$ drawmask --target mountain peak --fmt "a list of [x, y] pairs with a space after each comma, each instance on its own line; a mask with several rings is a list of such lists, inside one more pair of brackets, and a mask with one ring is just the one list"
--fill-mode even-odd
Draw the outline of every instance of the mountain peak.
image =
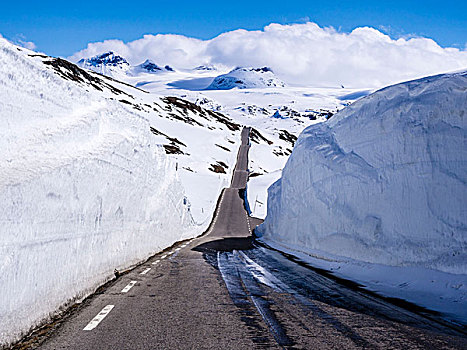
[[162, 67], [158, 65], [151, 60], [150, 59], [146, 59], [143, 63], [135, 67], [138, 71], [142, 71], [152, 73], [156, 73], [165, 71], [168, 72], [174, 72], [174, 69], [168, 65], [166, 65]]
[[237, 71], [252, 72], [265, 73], [269, 72], [274, 73], [272, 69], [269, 67], [256, 68], [248, 67], [237, 67], [231, 71], [231, 73]]
[[210, 71], [217, 70], [215, 66], [206, 64], [205, 65], [201, 65], [194, 68], [194, 70], [203, 71]]
[[110, 51], [86, 59], [82, 59], [78, 62], [80, 65], [96, 67], [101, 66], [111, 66], [115, 67], [120, 66], [130, 66], [127, 60], [121, 56], [116, 54], [112, 51]]
[[150, 72], [155, 72], [160, 71], [163, 69], [160, 67], [152, 61], [148, 59], [145, 59], [147, 60], [138, 66], [138, 67], [142, 69]]

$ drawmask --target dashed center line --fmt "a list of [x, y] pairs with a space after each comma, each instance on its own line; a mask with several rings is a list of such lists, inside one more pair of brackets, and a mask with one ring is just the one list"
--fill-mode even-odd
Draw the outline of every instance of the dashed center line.
[[181, 250], [181, 248], [176, 248], [175, 251], [177, 251]]
[[122, 289], [121, 293], [126, 293], [138, 282], [136, 281], [132, 281], [123, 289]]
[[168, 255], [165, 255], [161, 256], [161, 259], [165, 259], [167, 256]]
[[152, 268], [148, 268], [146, 269], [139, 274], [144, 275], [148, 273], [151, 269]]
[[83, 330], [88, 331], [92, 330], [93, 329], [107, 316], [114, 307], [114, 305], [107, 305], [89, 322]]
[[159, 260], [157, 260], [151, 263], [154, 265], [157, 264], [161, 261]]

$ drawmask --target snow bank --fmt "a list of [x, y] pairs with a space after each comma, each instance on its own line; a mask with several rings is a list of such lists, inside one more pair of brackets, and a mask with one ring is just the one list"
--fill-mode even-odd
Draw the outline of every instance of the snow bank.
[[269, 188], [268, 215], [260, 230], [265, 239], [295, 245], [361, 261], [396, 266], [416, 266], [456, 274], [467, 274], [467, 217], [466, 213], [467, 179], [466, 117], [467, 107], [467, 72], [430, 77], [385, 88], [355, 103], [337, 114], [327, 122], [308, 127], [300, 136], [280, 179]]
[[63, 306], [84, 296], [113, 276], [114, 269], [123, 270], [180, 240], [196, 234], [188, 203], [174, 162], [168, 159], [162, 147], [156, 144], [147, 119], [126, 104], [105, 98], [96, 90], [85, 88], [56, 74], [42, 63], [42, 57], [31, 51], [18, 48], [0, 38], [0, 181], [0, 305], [0, 346], [7, 344]]
[[467, 72], [430, 77], [385, 88], [349, 106], [324, 123], [312, 125], [301, 134], [279, 180], [269, 188], [267, 218], [257, 231], [267, 243], [279, 249], [288, 251], [317, 266], [331, 270], [340, 277], [353, 279], [372, 290], [387, 296], [401, 298], [443, 313], [443, 317], [463, 323], [467, 323], [467, 236], [466, 232], [467, 164], [466, 132], [467, 92]]
[[281, 177], [281, 170], [277, 170], [273, 172], [249, 178], [247, 186], [247, 197], [248, 201], [251, 211], [251, 216], [258, 218], [265, 219], [267, 212], [267, 188]]

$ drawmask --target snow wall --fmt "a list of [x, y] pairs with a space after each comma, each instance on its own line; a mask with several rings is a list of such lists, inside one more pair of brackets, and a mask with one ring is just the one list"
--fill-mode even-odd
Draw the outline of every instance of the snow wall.
[[466, 132], [467, 104], [467, 72], [429, 77], [388, 87], [358, 101], [337, 114], [327, 122], [310, 126], [303, 131], [282, 173], [282, 177], [269, 188], [267, 218], [258, 231], [265, 239], [366, 262], [397, 266], [419, 266], [457, 274], [467, 274], [467, 155]]
[[123, 270], [182, 239], [195, 234], [188, 203], [173, 163], [167, 159], [165, 153], [153, 140], [148, 121], [114, 101], [104, 99], [94, 91], [88, 91], [76, 84], [62, 79], [0, 38], [0, 283], [0, 347], [16, 340], [31, 328], [50, 316], [60, 308], [85, 296], [113, 277], [114, 269]]

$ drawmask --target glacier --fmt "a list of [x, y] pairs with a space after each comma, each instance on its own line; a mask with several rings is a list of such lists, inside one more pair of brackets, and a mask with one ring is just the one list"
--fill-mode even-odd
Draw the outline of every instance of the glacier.
[[[448, 287], [457, 290], [451, 301], [457, 302], [450, 310], [454, 312], [467, 303], [467, 216], [466, 212], [467, 176], [466, 120], [467, 112], [467, 71], [428, 77], [384, 88], [348, 106], [327, 121], [307, 127], [301, 134], [282, 172], [282, 177], [268, 189], [267, 217], [257, 231], [264, 241], [305, 253], [316, 259], [348, 262], [363, 274], [361, 266], [375, 265], [394, 267], [399, 275], [405, 273], [399, 268], [408, 268], [418, 272], [407, 277], [448, 275], [458, 282]], [[384, 280], [385, 276], [379, 275], [362, 281], [367, 283], [372, 278]], [[348, 268], [347, 277], [352, 276], [352, 269]]]

